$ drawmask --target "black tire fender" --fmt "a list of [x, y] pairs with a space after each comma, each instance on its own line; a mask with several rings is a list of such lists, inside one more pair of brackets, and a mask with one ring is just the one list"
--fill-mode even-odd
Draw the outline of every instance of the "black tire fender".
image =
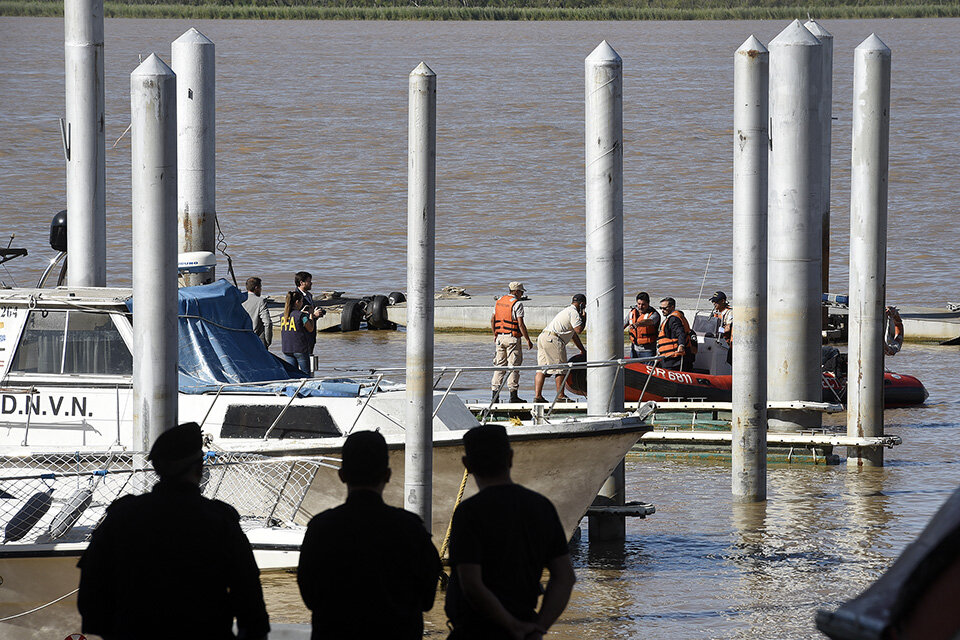
[[359, 329], [363, 316], [363, 309], [361, 305], [361, 301], [356, 300], [352, 300], [344, 303], [341, 315], [341, 331], [346, 332], [355, 331]]
[[387, 297], [388, 303], [391, 305], [393, 305], [405, 302], [407, 300], [403, 292], [395, 291], [390, 293]]
[[385, 329], [389, 327], [390, 323], [387, 312], [389, 301], [388, 297], [383, 295], [375, 295], [366, 306], [366, 314], [368, 325], [377, 329]]

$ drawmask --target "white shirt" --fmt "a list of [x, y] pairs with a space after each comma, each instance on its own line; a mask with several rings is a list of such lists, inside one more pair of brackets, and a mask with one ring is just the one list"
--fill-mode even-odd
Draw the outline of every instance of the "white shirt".
[[565, 344], [569, 343], [572, 339], [576, 328], [581, 327], [583, 322], [582, 317], [574, 306], [570, 305], [561, 310], [545, 328], [546, 331], [556, 334]]

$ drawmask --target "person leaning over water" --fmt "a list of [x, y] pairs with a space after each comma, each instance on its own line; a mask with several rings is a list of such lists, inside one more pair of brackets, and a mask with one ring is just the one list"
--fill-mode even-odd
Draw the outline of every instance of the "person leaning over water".
[[202, 473], [202, 434], [197, 423], [185, 423], [160, 434], [148, 455], [160, 479], [149, 494], [121, 497], [112, 503], [79, 562], [80, 578], [77, 606], [82, 618], [82, 633], [101, 635], [106, 640], [196, 639], [215, 640], [234, 638], [232, 627], [235, 618], [240, 639], [266, 638], [270, 628], [256, 564], [250, 544], [240, 527], [238, 511], [225, 503], [203, 497], [199, 489]]
[[315, 516], [310, 521], [302, 544], [297, 579], [303, 600], [312, 613], [312, 639], [346, 640], [419, 639], [423, 634], [423, 612], [433, 607], [441, 566], [439, 556], [421, 519], [415, 514], [384, 504], [382, 493], [391, 476], [386, 442], [380, 432], [360, 431], [349, 435], [343, 447], [339, 477], [347, 486], [346, 503]]
[[315, 338], [315, 319], [320, 317], [319, 310], [315, 310], [305, 304], [304, 296], [298, 289], [287, 293], [281, 324], [281, 349], [284, 359], [290, 364], [299, 368], [308, 375], [312, 375], [310, 359]]
[[[539, 335], [537, 340], [538, 356], [538, 365], [542, 366], [567, 363], [566, 344], [572, 340], [585, 357], [586, 350], [578, 336], [584, 330], [586, 298], [584, 294], [577, 294], [572, 297], [571, 304], [560, 311]], [[546, 375], [556, 375], [557, 401], [563, 402], [570, 401], [563, 393], [562, 384], [564, 369], [540, 370], [536, 372], [534, 381], [535, 403], [547, 403], [541, 393]]]
[[[464, 466], [475, 478], [479, 493], [461, 502], [455, 511], [452, 521], [450, 540], [451, 579], [447, 589], [445, 611], [453, 628], [447, 640], [540, 640], [565, 609], [576, 579], [569, 554], [567, 538], [555, 508], [547, 498], [512, 481], [510, 471], [514, 457], [503, 425], [483, 424], [464, 433]], [[550, 574], [539, 612], [536, 607], [541, 593], [540, 581], [544, 567]]]

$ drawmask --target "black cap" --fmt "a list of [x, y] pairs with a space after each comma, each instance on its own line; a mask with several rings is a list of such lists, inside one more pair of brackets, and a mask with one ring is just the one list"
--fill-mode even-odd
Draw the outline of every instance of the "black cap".
[[155, 462], [168, 462], [184, 460], [195, 456], [199, 458], [202, 454], [203, 439], [199, 425], [194, 422], [188, 422], [165, 431], [157, 438], [148, 455], [148, 459]]
[[709, 299], [710, 302], [717, 302], [721, 300], [726, 301], [728, 296], [722, 291], [718, 291], [713, 292], [715, 293]]

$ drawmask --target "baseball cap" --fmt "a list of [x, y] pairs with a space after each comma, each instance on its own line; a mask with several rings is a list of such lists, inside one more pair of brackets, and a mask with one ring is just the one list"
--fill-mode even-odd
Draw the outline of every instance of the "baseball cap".
[[709, 299], [710, 302], [717, 302], [721, 300], [726, 300], [727, 298], [726, 294], [722, 291], [717, 291], [713, 292], [715, 293]]
[[519, 281], [511, 281], [508, 286], [509, 291], [520, 291], [524, 292], [525, 288], [523, 283]]

